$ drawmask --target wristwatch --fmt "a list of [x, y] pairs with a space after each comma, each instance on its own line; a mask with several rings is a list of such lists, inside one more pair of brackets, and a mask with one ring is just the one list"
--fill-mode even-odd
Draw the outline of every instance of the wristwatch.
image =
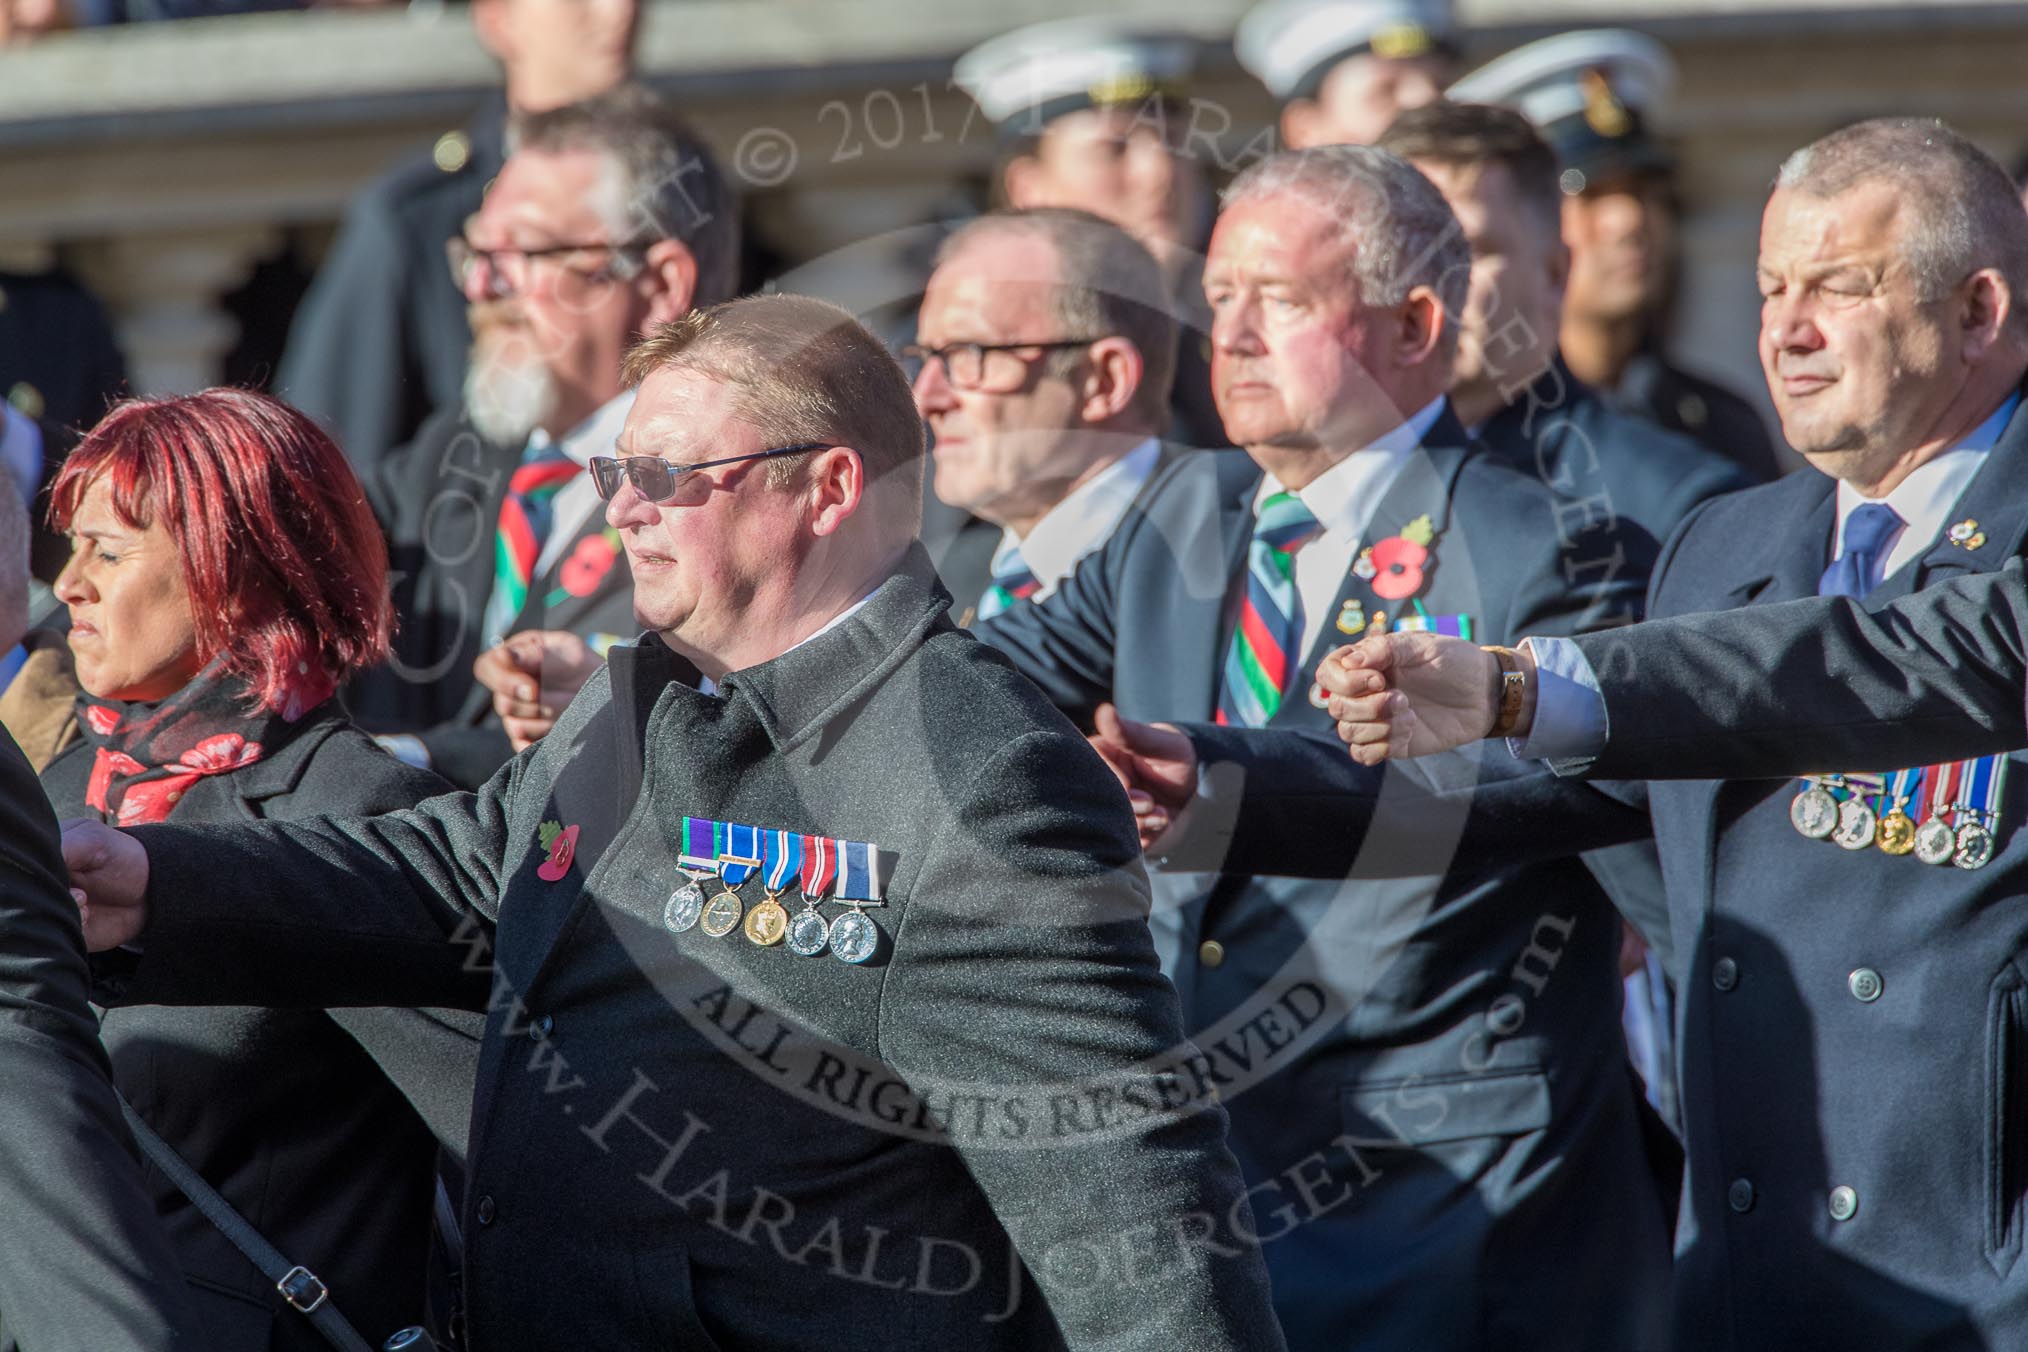
[[1497, 712], [1493, 725], [1487, 734], [1487, 738], [1503, 738], [1512, 735], [1519, 720], [1524, 706], [1527, 681], [1518, 653], [1510, 648], [1487, 644], [1483, 649], [1493, 656], [1498, 666]]

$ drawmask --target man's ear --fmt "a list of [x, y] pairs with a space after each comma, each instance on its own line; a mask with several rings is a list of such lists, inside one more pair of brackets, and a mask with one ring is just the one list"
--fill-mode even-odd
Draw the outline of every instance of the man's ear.
[[2013, 298], [2004, 275], [1996, 268], [1982, 268], [1971, 275], [1965, 283], [1959, 312], [1964, 358], [1968, 363], [1981, 359], [2003, 338], [2012, 317]]
[[1427, 286], [1413, 287], [1397, 313], [1397, 324], [1394, 340], [1398, 362], [1403, 367], [1417, 366], [1436, 358], [1450, 321], [1437, 294]]
[[648, 306], [644, 327], [659, 326], [681, 317], [693, 308], [697, 293], [698, 269], [694, 254], [680, 241], [662, 239], [647, 248], [640, 280], [646, 286]]
[[1017, 154], [1006, 161], [1002, 173], [1003, 194], [1009, 207], [1019, 209], [1048, 205], [1043, 199], [1044, 169], [1039, 159], [1032, 153]]
[[1291, 150], [1302, 149], [1315, 144], [1322, 134], [1320, 127], [1323, 115], [1321, 106], [1315, 99], [1299, 97], [1290, 100], [1283, 108], [1279, 120], [1283, 146]]
[[1102, 424], [1117, 417], [1132, 407], [1140, 391], [1146, 368], [1142, 355], [1132, 341], [1114, 335], [1091, 344], [1081, 387], [1080, 416], [1086, 424]]
[[504, 63], [513, 59], [515, 54], [511, 28], [507, 21], [505, 0], [472, 0], [470, 10], [475, 32], [482, 47], [496, 59]]
[[835, 534], [860, 508], [869, 485], [864, 461], [859, 452], [851, 447], [835, 446], [814, 454], [807, 487], [812, 535], [823, 536]]

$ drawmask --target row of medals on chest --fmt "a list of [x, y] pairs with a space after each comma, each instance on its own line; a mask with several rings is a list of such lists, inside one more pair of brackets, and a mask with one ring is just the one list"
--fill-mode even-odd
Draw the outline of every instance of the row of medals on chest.
[[[1855, 853], [1874, 845], [1890, 856], [1914, 855], [1924, 863], [1978, 869], [1989, 863], [1995, 852], [1996, 813], [1982, 813], [1963, 803], [1953, 803], [1929, 816], [1918, 826], [1906, 810], [1906, 799], [1897, 799], [1885, 813], [1876, 812], [1851, 780], [1866, 778], [1840, 775], [1809, 776], [1806, 788], [1791, 801], [1790, 820], [1797, 832], [1811, 839], [1827, 839]], [[1833, 790], [1848, 789], [1852, 795], [1840, 801]], [[1956, 823], [1944, 820], [1947, 811]]]
[[686, 869], [688, 880], [672, 892], [665, 905], [662, 923], [672, 935], [696, 928], [715, 938], [724, 937], [738, 927], [756, 946], [770, 947], [781, 942], [800, 956], [816, 956], [828, 951], [842, 963], [861, 964], [873, 955], [879, 945], [879, 927], [861, 908], [882, 903], [865, 899], [835, 898], [852, 909], [829, 920], [816, 908], [823, 899], [803, 892], [804, 909], [792, 916], [779, 901], [780, 891], [765, 892], [764, 899], [749, 912], [738, 895], [738, 885], [720, 878], [721, 891], [707, 898], [703, 885], [715, 875]]

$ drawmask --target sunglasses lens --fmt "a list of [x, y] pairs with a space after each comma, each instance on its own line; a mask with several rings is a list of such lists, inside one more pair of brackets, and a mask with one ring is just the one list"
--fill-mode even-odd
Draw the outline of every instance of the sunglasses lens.
[[610, 500], [618, 490], [622, 475], [620, 463], [613, 458], [593, 456], [588, 459], [588, 467], [592, 476], [595, 489], [602, 500]]
[[650, 502], [664, 503], [675, 494], [675, 475], [669, 462], [653, 457], [635, 457], [626, 462], [627, 474], [638, 493]]

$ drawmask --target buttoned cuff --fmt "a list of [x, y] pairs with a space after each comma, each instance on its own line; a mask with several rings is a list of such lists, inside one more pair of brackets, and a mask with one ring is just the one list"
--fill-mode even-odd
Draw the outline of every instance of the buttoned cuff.
[[1506, 738], [1510, 752], [1520, 758], [1550, 761], [1557, 774], [1577, 773], [1604, 750], [1608, 734], [1605, 699], [1591, 665], [1574, 641], [1562, 638], [1530, 638], [1523, 641], [1536, 662], [1536, 706], [1533, 722], [1525, 738]]

